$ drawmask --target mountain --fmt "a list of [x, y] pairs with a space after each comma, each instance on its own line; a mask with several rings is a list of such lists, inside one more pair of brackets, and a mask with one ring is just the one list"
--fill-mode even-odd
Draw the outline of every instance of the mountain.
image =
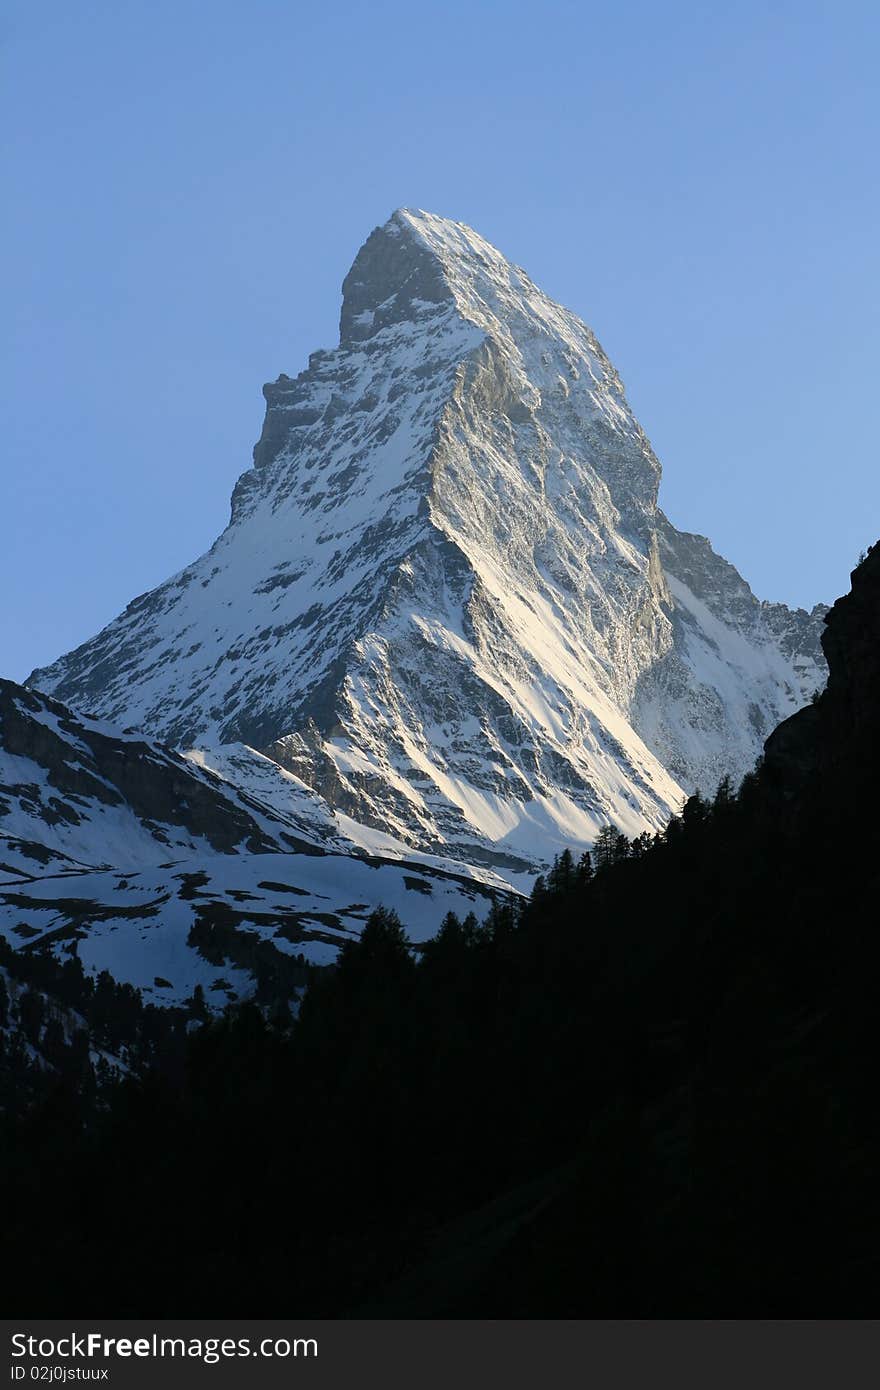
[[725, 773], [737, 779], [752, 765], [772, 727], [804, 703], [825, 678], [818, 636], [824, 607], [807, 612], [758, 601], [741, 577], [703, 538], [677, 531], [657, 507], [660, 465], [627, 403], [620, 380], [591, 331], [468, 227], [422, 212], [399, 210], [367, 239], [344, 282], [338, 349], [313, 353], [306, 371], [265, 386], [266, 416], [252, 465], [234, 487], [230, 524], [206, 554], [130, 606], [95, 637], [27, 682], [76, 707], [199, 755], [208, 768], [233, 756], [241, 766], [265, 768], [247, 749], [271, 759], [323, 798], [338, 829], [369, 848], [376, 833], [412, 849], [494, 867], [510, 876], [542, 867], [564, 844], [587, 845], [609, 821], [629, 835], [660, 828], [694, 788], [711, 791]]
[[153, 1002], [181, 1004], [199, 984], [215, 1006], [259, 987], [289, 996], [304, 984], [308, 965], [333, 961], [341, 944], [358, 934], [371, 910], [382, 903], [418, 920], [425, 937], [436, 932], [448, 910], [485, 914], [492, 894], [487, 884], [430, 861], [415, 863], [365, 855], [327, 824], [319, 837], [313, 796], [271, 763], [269, 780], [288, 780], [285, 814], [167, 747], [73, 713], [60, 703], [7, 681], [0, 681], [0, 933], [10, 944], [34, 952], [47, 948], [61, 957], [74, 950], [89, 975], [107, 970], [115, 980], [136, 986]]

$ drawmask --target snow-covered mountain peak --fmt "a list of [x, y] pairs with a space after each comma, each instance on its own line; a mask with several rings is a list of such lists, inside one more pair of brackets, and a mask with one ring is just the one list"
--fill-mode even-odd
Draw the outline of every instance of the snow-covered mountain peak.
[[307, 370], [265, 386], [266, 416], [252, 465], [235, 486], [230, 525], [205, 555], [129, 608], [96, 637], [30, 680], [68, 703], [188, 749], [243, 743], [268, 756], [325, 799], [336, 816], [426, 852], [516, 872], [542, 864], [564, 844], [588, 844], [609, 820], [630, 834], [660, 827], [694, 785], [710, 791], [725, 772], [737, 777], [751, 765], [771, 727], [805, 700], [824, 677], [818, 638], [820, 616], [759, 603], [739, 576], [700, 539], [677, 532], [656, 508], [660, 466], [594, 333], [467, 226], [422, 212], [399, 210], [367, 239], [344, 282], [339, 347], [312, 354]]

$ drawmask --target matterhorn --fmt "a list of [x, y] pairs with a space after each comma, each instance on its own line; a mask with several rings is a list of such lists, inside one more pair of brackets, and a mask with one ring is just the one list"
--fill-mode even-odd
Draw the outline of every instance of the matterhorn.
[[161, 742], [283, 817], [308, 818], [337, 851], [450, 861], [518, 886], [563, 848], [588, 846], [609, 823], [630, 836], [658, 830], [696, 788], [709, 795], [725, 775], [736, 781], [752, 766], [772, 728], [806, 702], [826, 676], [819, 638], [825, 608], [803, 611], [761, 601], [703, 537], [678, 531], [658, 508], [659, 462], [626, 401], [620, 379], [590, 329], [467, 226], [428, 213], [401, 209], [368, 237], [344, 281], [338, 348], [312, 353], [306, 371], [265, 386], [266, 416], [252, 464], [234, 488], [229, 524], [208, 552], [130, 606], [96, 636], [27, 682], [82, 714]]

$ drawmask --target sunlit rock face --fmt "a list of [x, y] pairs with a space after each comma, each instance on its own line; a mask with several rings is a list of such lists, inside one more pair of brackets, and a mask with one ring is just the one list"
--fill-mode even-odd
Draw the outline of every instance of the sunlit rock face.
[[761, 602], [704, 538], [677, 532], [656, 506], [661, 467], [626, 401], [620, 379], [591, 331], [468, 227], [423, 212], [399, 210], [367, 239], [344, 282], [339, 348], [313, 353], [306, 371], [265, 386], [266, 418], [251, 467], [234, 487], [230, 524], [205, 556], [131, 605], [99, 635], [30, 679], [32, 684], [86, 710], [222, 762], [232, 744], [259, 750], [322, 798], [337, 826], [365, 848], [418, 849], [515, 874], [537, 869], [564, 845], [587, 845], [608, 821], [631, 835], [660, 827], [695, 786], [710, 792], [725, 773], [737, 779], [751, 766], [773, 726], [804, 703], [825, 678], [819, 635], [822, 615]]

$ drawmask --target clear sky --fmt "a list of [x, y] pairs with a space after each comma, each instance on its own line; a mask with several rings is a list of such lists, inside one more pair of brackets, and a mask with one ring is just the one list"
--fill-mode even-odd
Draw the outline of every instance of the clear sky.
[[665, 466], [661, 500], [675, 524], [707, 534], [762, 596], [808, 606], [843, 592], [860, 549], [880, 536], [880, 463], [877, 440], [880, 7], [875, 0], [607, 3], [339, 0], [7, 0], [0, 19], [4, 212], [0, 224], [4, 305], [0, 569], [0, 674], [19, 679], [90, 635], [129, 602], [204, 551], [227, 522], [230, 491], [262, 427], [262, 382], [304, 368], [309, 351], [336, 343], [341, 281], [360, 243], [398, 205], [414, 205], [468, 222], [593, 327], [621, 374], [633, 407]]

